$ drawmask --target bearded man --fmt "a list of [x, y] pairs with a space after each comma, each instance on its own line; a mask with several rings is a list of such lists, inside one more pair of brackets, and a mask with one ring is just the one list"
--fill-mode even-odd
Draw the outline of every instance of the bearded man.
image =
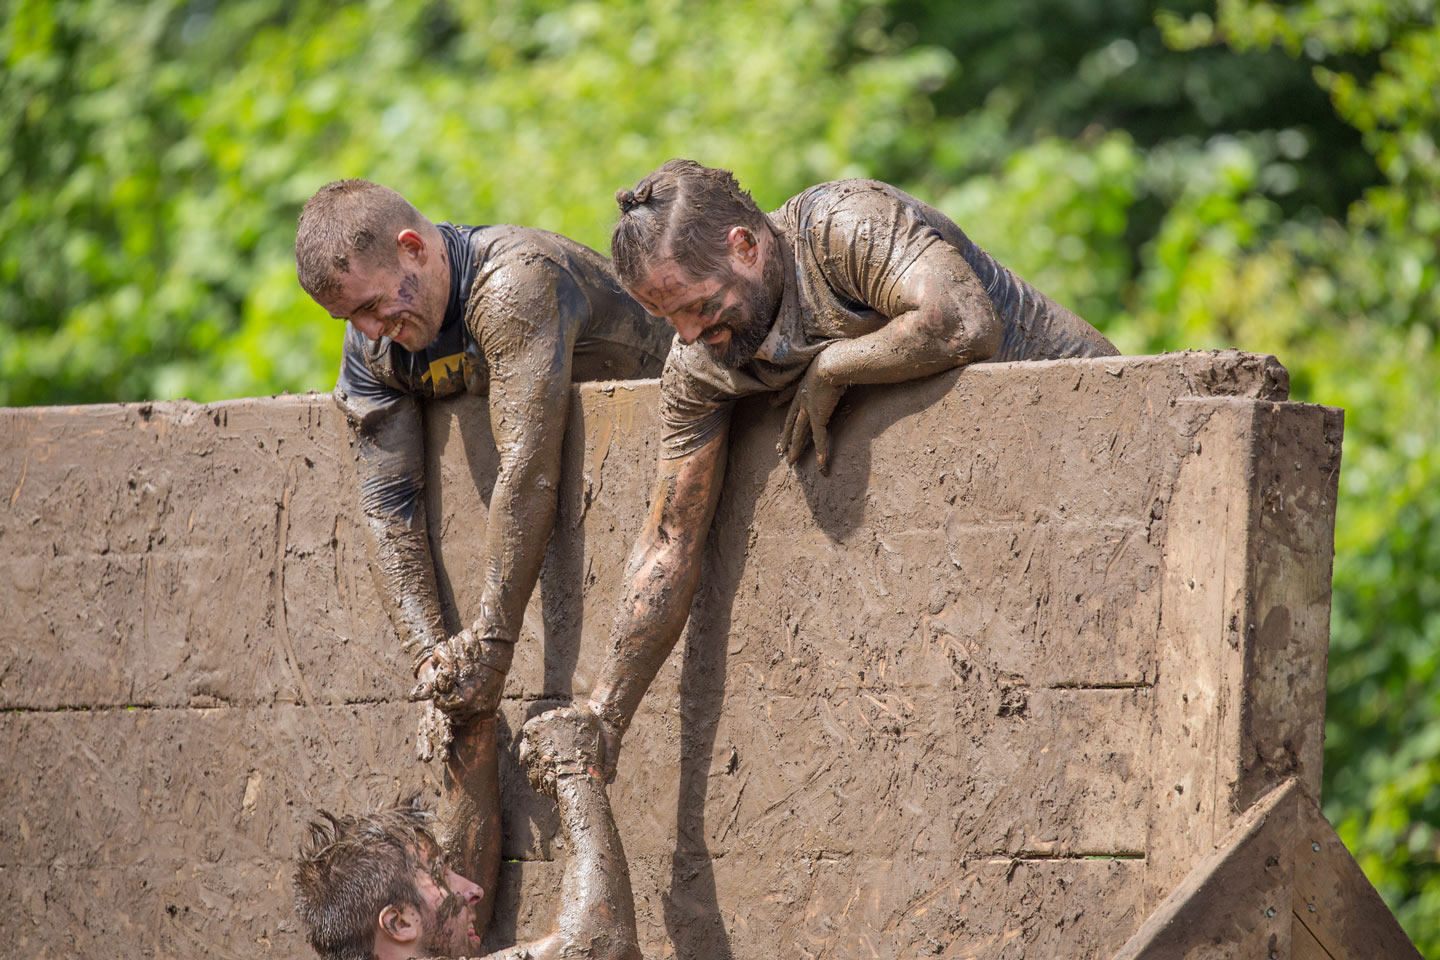
[[612, 256], [621, 285], [650, 313], [671, 323], [679, 341], [664, 366], [659, 405], [662, 433], [659, 468], [649, 516], [630, 557], [614, 634], [588, 703], [605, 728], [607, 774], [613, 776], [620, 741], [645, 692], [682, 631], [699, 577], [701, 552], [724, 474], [731, 411], [739, 398], [759, 394], [793, 395], [777, 449], [793, 464], [812, 440], [821, 470], [829, 465], [828, 422], [841, 395], [850, 385], [906, 382], [974, 362], [1109, 356], [1118, 352], [1098, 331], [996, 262], [940, 212], [892, 186], [872, 180], [839, 181], [811, 187], [767, 217], [728, 172], [674, 159], [616, 197], [622, 214], [612, 236]]

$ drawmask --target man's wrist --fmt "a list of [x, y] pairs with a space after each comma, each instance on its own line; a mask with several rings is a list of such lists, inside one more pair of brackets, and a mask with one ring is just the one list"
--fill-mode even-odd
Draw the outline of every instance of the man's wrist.
[[434, 654], [437, 648], [449, 638], [442, 628], [431, 631], [413, 631], [403, 645], [403, 649], [411, 658], [412, 675], [418, 677], [420, 669]]
[[628, 726], [628, 718], [623, 710], [617, 705], [602, 699], [596, 699], [592, 696], [588, 701], [589, 708], [596, 716], [607, 731], [613, 736], [619, 737], [624, 735]]
[[812, 364], [813, 375], [823, 385], [841, 392], [850, 385], [847, 372], [847, 362], [846, 341], [840, 341], [825, 348], [816, 356]]

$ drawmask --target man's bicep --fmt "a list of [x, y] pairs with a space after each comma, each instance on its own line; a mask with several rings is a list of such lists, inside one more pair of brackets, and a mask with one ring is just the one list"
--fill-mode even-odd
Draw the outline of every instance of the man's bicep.
[[955, 247], [943, 242], [931, 245], [916, 257], [899, 276], [893, 287], [893, 316], [914, 310], [933, 311], [940, 315], [969, 316], [994, 316], [994, 306], [974, 270]]

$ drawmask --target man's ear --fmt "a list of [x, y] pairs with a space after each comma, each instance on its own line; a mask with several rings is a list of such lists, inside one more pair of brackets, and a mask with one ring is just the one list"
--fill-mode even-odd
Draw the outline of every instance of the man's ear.
[[759, 253], [756, 239], [753, 233], [748, 228], [741, 226], [734, 226], [727, 232], [727, 240], [730, 256], [746, 267], [752, 266], [756, 263]]
[[400, 906], [388, 905], [381, 910], [377, 920], [377, 945], [381, 937], [397, 943], [411, 943], [418, 939], [423, 932], [420, 913], [413, 906], [407, 905]]
[[423, 265], [427, 254], [427, 247], [423, 238], [413, 229], [407, 228], [399, 232], [396, 239], [398, 252], [402, 258], [407, 255], [417, 260]]

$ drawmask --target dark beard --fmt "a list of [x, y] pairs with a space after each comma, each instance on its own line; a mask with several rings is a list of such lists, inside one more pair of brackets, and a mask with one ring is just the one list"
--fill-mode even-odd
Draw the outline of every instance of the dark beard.
[[716, 357], [725, 367], [738, 368], [750, 362], [768, 335], [776, 317], [782, 290], [781, 257], [778, 250], [772, 249], [764, 265], [760, 282], [752, 284], [737, 277], [735, 282], [745, 287], [741, 302], [722, 312], [715, 325], [728, 328], [732, 334], [724, 354]]
[[433, 913], [422, 913], [421, 955], [425, 957], [446, 958], [455, 956], [457, 945], [445, 942], [446, 928], [451, 917], [465, 909], [464, 903], [455, 894], [450, 893], [437, 907]]

